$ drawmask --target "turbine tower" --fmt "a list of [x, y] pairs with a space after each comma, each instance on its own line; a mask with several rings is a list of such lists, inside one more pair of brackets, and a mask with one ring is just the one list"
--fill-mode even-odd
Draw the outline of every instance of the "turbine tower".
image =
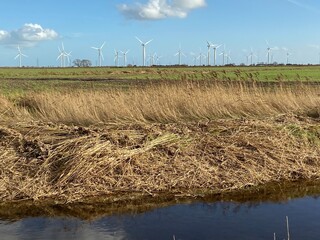
[[180, 45], [178, 52], [173, 56], [178, 56], [179, 60], [178, 64], [181, 65], [181, 56], [187, 57], [186, 56], [183, 52], [182, 53], [181, 47]]
[[114, 50], [115, 54], [114, 56], [115, 56], [114, 60], [115, 64], [115, 66], [119, 67], [119, 51], [117, 51], [116, 49]]
[[267, 63], [269, 66], [270, 62], [270, 58], [271, 60], [272, 63], [273, 61], [272, 49], [273, 50], [277, 48], [275, 47], [270, 47], [269, 43], [266, 39], [267, 49]]
[[22, 65], [22, 57], [28, 57], [28, 56], [22, 53], [19, 44], [17, 48], [18, 49], [18, 53], [14, 59], [20, 58], [19, 59], [19, 66], [21, 69]]
[[210, 53], [211, 47], [214, 45], [208, 41], [207, 42], [207, 46], [208, 50], [207, 57], [207, 65], [210, 66]]
[[65, 67], [65, 62], [67, 57], [68, 63], [70, 63], [70, 59], [69, 57], [71, 56], [71, 52], [67, 53], [64, 48], [64, 44], [62, 43], [61, 47], [62, 48], [58, 47], [59, 54], [60, 53], [57, 58], [58, 61], [60, 58], [60, 63], [61, 61], [60, 65], [61, 67]]
[[216, 66], [216, 53], [217, 49], [222, 45], [214, 44], [212, 44], [211, 47], [213, 48], [214, 58], [214, 66]]
[[121, 52], [123, 55], [124, 63], [123, 61], [123, 65], [125, 68], [127, 60], [127, 55], [129, 52], [129, 50], [125, 51], [126, 52], [121, 51]]
[[200, 53], [197, 58], [199, 59], [199, 65], [202, 66], [202, 60], [204, 57], [204, 60], [206, 56], [204, 56], [206, 55], [202, 53], [200, 48]]
[[90, 47], [93, 49], [97, 50], [98, 52], [99, 68], [100, 67], [102, 66], [102, 62], [104, 59], [102, 51], [103, 46], [104, 48], [105, 43], [105, 41], [101, 46], [100, 48], [96, 47]]
[[142, 42], [137, 36], [136, 39], [141, 43], [143, 54], [142, 52], [142, 56], [143, 66], [145, 66], [146, 51], [146, 47], [152, 40], [152, 39], [146, 42]]
[[250, 59], [250, 65], [253, 65], [253, 57], [257, 57], [254, 53], [252, 47], [250, 53], [248, 56]]
[[225, 65], [225, 61], [227, 54], [226, 53], [225, 46], [224, 44], [224, 48], [222, 52], [223, 53], [218, 54], [222, 56], [222, 65], [224, 66]]

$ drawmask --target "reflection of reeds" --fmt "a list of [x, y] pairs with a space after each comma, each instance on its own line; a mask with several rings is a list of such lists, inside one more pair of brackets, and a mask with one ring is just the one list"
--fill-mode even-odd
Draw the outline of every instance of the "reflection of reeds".
[[14, 117], [14, 115], [54, 122], [78, 124], [87, 125], [106, 122], [172, 122], [201, 120], [206, 119], [250, 117], [259, 118], [291, 113], [314, 117], [320, 117], [320, 103], [319, 88], [315, 86], [282, 86], [278, 89], [276, 85], [266, 87], [236, 82], [231, 84], [214, 82], [207, 84], [200, 81], [182, 81], [178, 84], [169, 83], [133, 88], [128, 90], [98, 91], [81, 91], [66, 93], [42, 93], [24, 96], [12, 103], [4, 98], [0, 99], [3, 103], [0, 108], [0, 113], [4, 117]]

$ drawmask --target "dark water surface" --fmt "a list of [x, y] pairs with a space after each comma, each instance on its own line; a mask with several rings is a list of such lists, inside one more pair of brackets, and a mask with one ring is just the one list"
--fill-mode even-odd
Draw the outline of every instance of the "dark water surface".
[[77, 218], [72, 216], [69, 211], [64, 217], [62, 213], [54, 214], [54, 208], [46, 209], [46, 214], [38, 210], [25, 216], [20, 216], [17, 209], [11, 218], [3, 208], [0, 212], [3, 216], [0, 222], [0, 239], [110, 239], [162, 239], [221, 239], [226, 240], [243, 239], [247, 240], [268, 239], [273, 240], [276, 232], [276, 239], [287, 239], [286, 215], [289, 219], [290, 239], [294, 240], [299, 239], [320, 239], [320, 199], [318, 194], [306, 192], [300, 196], [292, 197], [292, 191], [287, 193], [280, 193], [281, 197], [267, 194], [262, 200], [224, 200], [212, 202], [208, 201], [204, 202], [197, 201], [172, 204], [164, 204], [143, 210], [133, 210], [122, 213], [118, 212], [103, 215], [97, 214], [88, 220], [92, 208], [83, 208]]

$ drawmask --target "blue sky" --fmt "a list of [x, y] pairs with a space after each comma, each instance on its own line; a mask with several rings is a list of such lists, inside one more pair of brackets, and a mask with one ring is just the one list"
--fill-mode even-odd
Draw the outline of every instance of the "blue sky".
[[[135, 36], [139, 37], [143, 41], [153, 40], [146, 48], [147, 56], [156, 53], [159, 57], [159, 64], [178, 64], [178, 56], [174, 56], [181, 45], [181, 50], [186, 57], [182, 57], [182, 63], [189, 64], [194, 64], [192, 53], [199, 57], [200, 52], [207, 55], [207, 40], [215, 44], [225, 44], [225, 50], [230, 56], [229, 62], [236, 63], [246, 63], [252, 48], [253, 62], [267, 62], [267, 40], [273, 49], [271, 53], [273, 61], [286, 62], [289, 51], [289, 63], [319, 63], [320, 43], [320, 33], [319, 29], [320, 15], [320, 1], [310, 0], [182, 0], [99, 0], [89, 1], [81, 0], [57, 1], [47, 0], [11, 0], [0, 3], [2, 11], [0, 18], [0, 66], [18, 66], [18, 59], [14, 59], [18, 52], [17, 46], [21, 46], [21, 51], [29, 57], [22, 59], [24, 66], [59, 66], [61, 62], [56, 60], [59, 54], [58, 48], [63, 42], [66, 52], [71, 52], [71, 59], [90, 59], [94, 65], [98, 63], [98, 52], [90, 47], [100, 47], [106, 41], [103, 51], [104, 58], [103, 65], [114, 65], [114, 49], [121, 51], [130, 50], [127, 56], [127, 64], [133, 64], [142, 65], [142, 49]], [[221, 53], [224, 47], [222, 45], [217, 51], [217, 64], [222, 64], [222, 58]], [[211, 65], [213, 62], [213, 55], [211, 51]], [[123, 57], [118, 60], [123, 65]], [[203, 64], [208, 61], [203, 59]], [[195, 64], [199, 64], [198, 58]]]

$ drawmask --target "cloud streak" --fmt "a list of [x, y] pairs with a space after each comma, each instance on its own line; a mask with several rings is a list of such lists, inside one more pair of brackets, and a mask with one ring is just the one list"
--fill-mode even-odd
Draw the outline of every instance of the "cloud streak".
[[296, 6], [304, 9], [310, 11], [317, 13], [320, 13], [320, 10], [314, 7], [300, 2], [301, 1], [293, 0], [288, 0], [286, 1]]
[[168, 18], [183, 18], [187, 17], [188, 13], [193, 10], [199, 8], [206, 6], [206, 0], [173, 0], [169, 1], [165, 0], [149, 0], [146, 4], [138, 3], [132, 5], [122, 4], [118, 6], [119, 11], [128, 19], [143, 20], [156, 20]]
[[41, 27], [42, 26], [38, 24], [26, 23], [28, 24], [24, 24], [20, 29], [10, 31], [0, 30], [0, 44], [9, 45], [17, 45], [17, 44], [29, 47], [34, 45], [39, 42], [44, 41], [56, 39], [58, 37], [58, 33], [51, 29], [45, 29]]

